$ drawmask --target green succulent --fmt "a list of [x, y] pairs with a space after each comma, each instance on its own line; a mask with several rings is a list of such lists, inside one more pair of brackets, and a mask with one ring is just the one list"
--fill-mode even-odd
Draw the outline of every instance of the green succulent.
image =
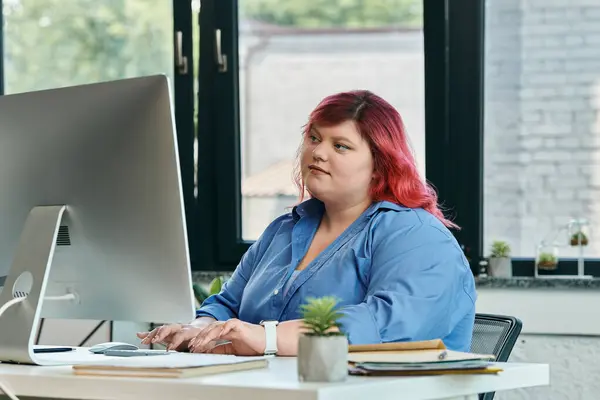
[[510, 245], [506, 242], [497, 240], [492, 243], [491, 249], [490, 258], [501, 258], [510, 257], [510, 254], [511, 250]]
[[580, 231], [573, 234], [570, 239], [570, 243], [572, 246], [576, 246], [581, 244], [582, 246], [586, 246], [588, 243], [588, 239], [586, 235], [582, 232]]
[[550, 253], [540, 253], [538, 257], [538, 264], [541, 265], [553, 265], [557, 263], [557, 257], [554, 255]]
[[318, 336], [333, 336], [344, 335], [340, 331], [336, 331], [334, 328], [340, 328], [339, 320], [343, 314], [338, 312], [337, 303], [337, 299], [329, 296], [318, 298], [308, 298], [306, 304], [301, 305], [301, 310], [304, 326], [308, 329], [307, 335]]

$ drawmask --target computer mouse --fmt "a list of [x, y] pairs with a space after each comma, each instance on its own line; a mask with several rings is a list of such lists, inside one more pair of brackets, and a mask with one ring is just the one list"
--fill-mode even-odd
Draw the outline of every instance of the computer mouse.
[[135, 345], [121, 342], [107, 342], [101, 343], [90, 347], [89, 351], [96, 354], [102, 354], [108, 350], [136, 350], [140, 349]]

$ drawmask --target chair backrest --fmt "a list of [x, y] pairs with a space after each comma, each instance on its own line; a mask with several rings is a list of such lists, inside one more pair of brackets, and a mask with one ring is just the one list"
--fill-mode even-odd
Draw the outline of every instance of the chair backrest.
[[[476, 314], [475, 319], [471, 348], [471, 352], [481, 354], [492, 354], [496, 356], [496, 361], [503, 362], [507, 361], [517, 340], [522, 328], [522, 322], [517, 318], [509, 316], [486, 314]], [[494, 392], [480, 394], [479, 398], [482, 400], [491, 400], [494, 396]]]
[[485, 314], [476, 314], [475, 319], [471, 348], [471, 352], [482, 354], [492, 354], [496, 356], [496, 360], [502, 362], [507, 361], [511, 352], [522, 329], [522, 322], [517, 318], [509, 316]]

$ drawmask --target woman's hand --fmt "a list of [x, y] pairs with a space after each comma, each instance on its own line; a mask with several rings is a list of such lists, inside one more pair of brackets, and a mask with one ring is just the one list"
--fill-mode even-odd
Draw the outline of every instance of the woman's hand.
[[[225, 322], [220, 321], [214, 322], [203, 329], [189, 343], [189, 352], [202, 353], [229, 354], [244, 356], [250, 356], [263, 355], [266, 344], [265, 331], [263, 326], [248, 323], [235, 319], [231, 319]], [[229, 341], [229, 343], [218, 345], [216, 341]]]
[[176, 324], [164, 325], [156, 328], [149, 332], [138, 332], [137, 334], [138, 338], [142, 339], [141, 343], [149, 345], [149, 344], [158, 343], [165, 345], [168, 350], [184, 351], [188, 349], [190, 340], [194, 338], [206, 327], [215, 321], [213, 318], [206, 317], [202, 317], [188, 324]]

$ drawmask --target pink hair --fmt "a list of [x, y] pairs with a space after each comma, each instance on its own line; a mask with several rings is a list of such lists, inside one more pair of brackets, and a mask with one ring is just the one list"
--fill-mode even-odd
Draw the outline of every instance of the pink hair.
[[[323, 126], [334, 126], [349, 120], [354, 121], [359, 132], [369, 144], [373, 155], [375, 179], [370, 189], [370, 195], [373, 201], [388, 201], [411, 208], [423, 208], [435, 216], [447, 227], [458, 228], [456, 224], [445, 218], [437, 203], [438, 199], [436, 192], [430, 185], [423, 181], [419, 175], [414, 158], [407, 141], [404, 124], [398, 111], [385, 100], [367, 90], [358, 90], [331, 95], [322, 100], [309, 116], [309, 121], [303, 130], [303, 136], [307, 136], [314, 125]], [[294, 180], [300, 191], [300, 201], [304, 199], [305, 187], [300, 167], [301, 152], [299, 150], [294, 173]]]

